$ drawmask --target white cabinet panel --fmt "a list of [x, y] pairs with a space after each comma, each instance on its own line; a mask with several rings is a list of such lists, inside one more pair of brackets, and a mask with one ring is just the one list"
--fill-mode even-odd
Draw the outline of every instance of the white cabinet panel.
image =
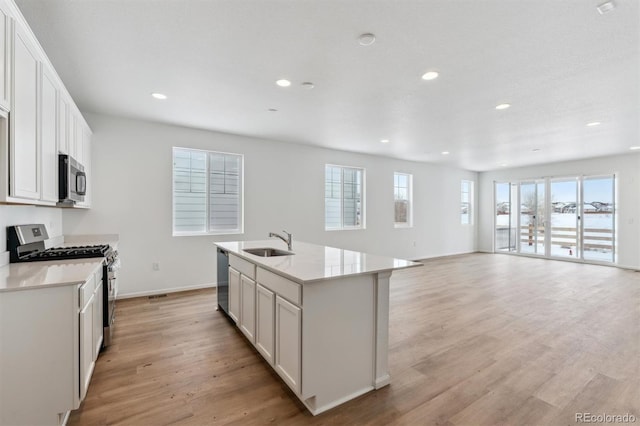
[[255, 344], [257, 349], [270, 364], [274, 366], [274, 352], [275, 330], [275, 294], [268, 289], [258, 284], [256, 291], [256, 340]]
[[260, 284], [276, 293], [295, 304], [300, 305], [302, 301], [301, 290], [301, 286], [298, 284], [288, 279], [259, 267], [257, 269], [257, 280]]
[[59, 96], [58, 119], [58, 129], [59, 131], [58, 148], [59, 151], [65, 154], [70, 154], [69, 147], [70, 130], [69, 129], [69, 102], [62, 94]]
[[285, 381], [295, 392], [299, 394], [301, 390], [301, 309], [287, 301], [279, 296], [276, 296], [276, 337], [275, 360], [275, 369]]
[[58, 90], [54, 79], [51, 73], [47, 68], [43, 68], [42, 72], [41, 87], [41, 148], [42, 152], [41, 159], [42, 164], [41, 173], [42, 187], [41, 200], [55, 202], [59, 200], [58, 193], [58, 164], [57, 145], [58, 131], [57, 127], [58, 123], [57, 113], [58, 107]]
[[10, 167], [11, 179], [10, 196], [34, 199], [40, 199], [40, 163], [39, 146], [37, 134], [38, 122], [37, 94], [39, 61], [35, 51], [21, 28], [17, 28], [14, 34], [13, 89], [13, 105], [10, 116], [10, 150], [11, 156]]
[[80, 164], [84, 165], [84, 136], [82, 119], [76, 115], [74, 117], [74, 151], [72, 155]]
[[236, 270], [229, 266], [229, 315], [238, 325], [240, 316], [240, 273]]
[[255, 303], [256, 293], [256, 283], [251, 279], [241, 274], [241, 306], [240, 325], [240, 329], [251, 342], [255, 344], [255, 311], [256, 307]]
[[103, 337], [103, 297], [102, 274], [96, 277], [96, 288], [94, 296], [93, 321], [93, 359], [97, 360], [102, 345]]
[[81, 311], [79, 320], [80, 324], [80, 401], [85, 398], [93, 370], [94, 364], [93, 327], [94, 315], [93, 311], [94, 305], [92, 297]]
[[4, 0], [0, 2], [0, 106], [8, 111], [10, 107], [10, 80], [9, 82], [10, 70], [9, 43], [12, 20], [8, 13], [8, 9]]

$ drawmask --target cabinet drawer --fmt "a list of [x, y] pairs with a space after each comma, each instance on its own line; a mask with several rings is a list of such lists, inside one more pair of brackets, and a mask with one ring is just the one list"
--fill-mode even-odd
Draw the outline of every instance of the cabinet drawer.
[[257, 282], [266, 288], [267, 288], [286, 299], [298, 305], [301, 305], [301, 286], [298, 284], [281, 276], [261, 268], [257, 268]]
[[229, 265], [247, 277], [255, 280], [256, 276], [255, 268], [256, 269], [254, 264], [250, 262], [236, 256], [229, 254]]
[[79, 309], [83, 309], [90, 300], [95, 290], [95, 276], [93, 275], [79, 288]]

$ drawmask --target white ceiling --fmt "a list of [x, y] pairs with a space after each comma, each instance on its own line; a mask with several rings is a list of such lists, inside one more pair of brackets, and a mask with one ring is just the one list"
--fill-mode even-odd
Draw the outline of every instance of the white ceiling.
[[[638, 0], [614, 0], [618, 8], [601, 16], [595, 7], [604, 0], [349, 0], [181, 0], [15, 0], [74, 98], [82, 110], [413, 160], [448, 164], [479, 171], [629, 152], [629, 146], [640, 144], [640, 13]], [[357, 36], [366, 32], [376, 33], [377, 42], [365, 48], [357, 43]], [[420, 80], [426, 70], [437, 70], [441, 76], [433, 81]], [[293, 81], [291, 88], [280, 88], [273, 83], [282, 77]], [[153, 100], [151, 92], [166, 93], [167, 101]], [[497, 112], [495, 105], [506, 101], [512, 108]], [[312, 91], [299, 85], [307, 80], [316, 84]], [[592, 120], [603, 123], [596, 127], [585, 127]]]

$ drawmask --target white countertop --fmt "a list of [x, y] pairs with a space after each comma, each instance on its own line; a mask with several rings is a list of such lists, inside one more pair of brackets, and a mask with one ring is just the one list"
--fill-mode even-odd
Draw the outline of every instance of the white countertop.
[[318, 245], [296, 241], [292, 244], [292, 251], [295, 255], [268, 257], [255, 256], [242, 250], [248, 248], [275, 248], [287, 251], [287, 246], [281, 240], [272, 239], [259, 241], [216, 242], [215, 245], [235, 255], [299, 283], [305, 283], [356, 275], [368, 274], [420, 266], [424, 264], [406, 260], [331, 247]]
[[103, 258], [89, 258], [86, 259], [45, 261], [18, 263], [13, 263], [0, 268], [0, 293], [9, 291], [26, 290], [38, 288], [82, 284], [103, 265]]

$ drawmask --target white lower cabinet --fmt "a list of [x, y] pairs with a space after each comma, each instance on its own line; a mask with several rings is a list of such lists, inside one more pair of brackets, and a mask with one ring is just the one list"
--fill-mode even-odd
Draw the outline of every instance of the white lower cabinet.
[[256, 302], [255, 304], [256, 296], [256, 285], [255, 281], [241, 274], [240, 283], [241, 289], [240, 293], [241, 305], [240, 323], [239, 324], [241, 330], [252, 343], [255, 343], [255, 331], [256, 325], [255, 318]]
[[302, 310], [301, 306], [301, 285], [290, 280], [235, 256], [230, 256], [229, 277], [229, 315], [242, 332], [264, 358], [269, 363], [297, 395], [302, 393], [301, 379], [302, 371]]
[[255, 345], [257, 349], [268, 362], [273, 366], [275, 361], [274, 357], [275, 335], [275, 293], [257, 283], [256, 294], [256, 334]]
[[275, 307], [276, 312], [275, 331], [275, 369], [290, 387], [297, 393], [301, 393], [301, 385], [300, 381], [301, 373], [301, 327], [302, 309], [296, 306], [279, 296], [276, 296]]
[[0, 425], [58, 425], [65, 417], [66, 413], [79, 407], [86, 394], [102, 340], [102, 265], [81, 285], [57, 286], [5, 292], [0, 293]]
[[240, 273], [232, 267], [229, 267], [229, 295], [228, 293], [229, 301], [229, 316], [233, 319], [236, 324], [239, 324], [240, 314]]

